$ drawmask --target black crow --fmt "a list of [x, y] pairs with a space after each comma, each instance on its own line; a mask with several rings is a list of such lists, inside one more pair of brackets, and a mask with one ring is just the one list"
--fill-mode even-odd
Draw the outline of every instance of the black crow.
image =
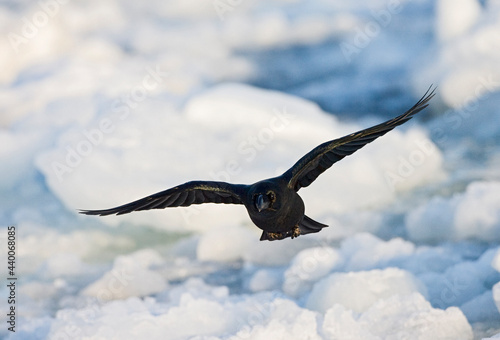
[[280, 176], [260, 181], [251, 185], [235, 184], [211, 181], [192, 181], [114, 208], [102, 210], [83, 210], [79, 212], [88, 215], [119, 215], [141, 210], [160, 209], [168, 207], [188, 206], [193, 204], [212, 203], [241, 204], [245, 206], [251, 219], [256, 226], [263, 230], [260, 240], [280, 240], [289, 237], [293, 238], [301, 235], [318, 232], [327, 225], [315, 221], [304, 214], [305, 208], [303, 200], [297, 193], [300, 188], [307, 187], [322, 173], [336, 162], [351, 154], [399, 125], [403, 124], [427, 106], [430, 100], [434, 95], [434, 89], [429, 88], [422, 98], [410, 109], [402, 115], [370, 128], [321, 144], [305, 155], [287, 171]]

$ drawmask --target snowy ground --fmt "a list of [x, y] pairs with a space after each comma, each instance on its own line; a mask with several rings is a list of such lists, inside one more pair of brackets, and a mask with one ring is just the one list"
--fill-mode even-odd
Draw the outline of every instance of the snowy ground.
[[[500, 2], [496, 0], [381, 1], [304, 1], [99, 1], [3, 1], [0, 5], [0, 66], [0, 199], [1, 241], [0, 338], [15, 339], [473, 339], [500, 338], [500, 34]], [[260, 234], [242, 207], [213, 205], [135, 213], [119, 217], [100, 218], [77, 215], [77, 209], [101, 209], [121, 204], [193, 179], [224, 180], [246, 184], [281, 173], [316, 145], [395, 116], [413, 105], [432, 83], [438, 86], [438, 94], [423, 114], [334, 166], [309, 187], [301, 190], [308, 216], [331, 226], [317, 234], [275, 242], [258, 242]], [[7, 226], [16, 227], [16, 333], [9, 332], [7, 250]]]

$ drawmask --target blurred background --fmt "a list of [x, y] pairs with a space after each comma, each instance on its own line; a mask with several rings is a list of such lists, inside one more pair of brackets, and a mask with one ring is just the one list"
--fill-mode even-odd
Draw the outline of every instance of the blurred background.
[[[349, 339], [481, 339], [500, 334], [500, 252], [500, 48], [500, 2], [496, 0], [425, 0], [327, 1], [259, 0], [159, 1], [4, 0], [0, 2], [0, 214], [3, 263], [7, 263], [7, 226], [16, 226], [16, 247], [16, 333], [8, 331], [7, 269], [2, 265], [0, 336], [9, 339]], [[315, 146], [399, 115], [415, 104], [431, 85], [438, 87], [429, 107], [409, 122], [338, 163], [307, 188], [300, 190], [309, 217], [331, 226], [320, 233], [276, 242], [259, 242], [260, 231], [250, 222], [244, 207], [214, 204], [99, 218], [78, 215], [78, 209], [102, 209], [116, 206], [191, 180], [219, 180], [246, 184], [281, 174]]]

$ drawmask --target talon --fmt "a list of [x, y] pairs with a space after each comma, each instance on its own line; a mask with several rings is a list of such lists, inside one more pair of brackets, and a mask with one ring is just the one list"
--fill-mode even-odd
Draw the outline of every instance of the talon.
[[[291, 230], [284, 232], [266, 232], [266, 236], [267, 237], [263, 238], [271, 241], [276, 240], [281, 240], [286, 238], [291, 237], [292, 239], [297, 237], [302, 234], [298, 225]], [[263, 239], [262, 237], [261, 240]]]
[[269, 239], [274, 240], [280, 239], [282, 236], [282, 234], [278, 232], [268, 232], [268, 235]]

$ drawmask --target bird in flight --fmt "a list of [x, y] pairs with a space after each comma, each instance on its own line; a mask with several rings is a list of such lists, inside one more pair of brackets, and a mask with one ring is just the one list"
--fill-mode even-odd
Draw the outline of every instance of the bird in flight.
[[120, 215], [136, 211], [174, 207], [185, 207], [194, 204], [213, 203], [236, 204], [244, 205], [253, 223], [263, 231], [260, 240], [279, 240], [291, 237], [292, 239], [301, 235], [318, 232], [328, 226], [318, 222], [305, 215], [305, 205], [298, 193], [299, 189], [309, 186], [319, 175], [346, 156], [350, 155], [372, 141], [411, 119], [414, 115], [427, 107], [435, 91], [431, 86], [423, 96], [416, 104], [403, 114], [380, 124], [343, 137], [326, 142], [318, 146], [301, 158], [288, 170], [278, 177], [263, 180], [250, 185], [236, 184], [213, 181], [192, 181], [151, 195], [135, 201], [113, 208], [101, 210], [80, 210], [81, 214], [102, 216], [115, 214]]

